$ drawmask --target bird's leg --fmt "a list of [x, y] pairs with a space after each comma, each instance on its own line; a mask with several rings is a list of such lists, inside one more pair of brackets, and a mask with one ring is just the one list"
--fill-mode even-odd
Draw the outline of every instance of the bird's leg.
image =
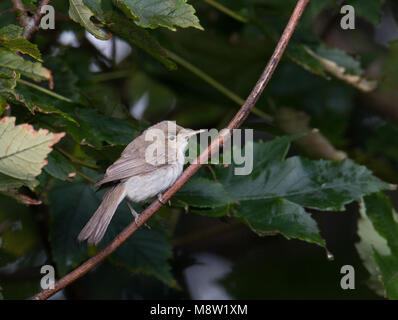
[[[157, 197], [160, 203], [161, 202], [162, 204], [166, 204], [163, 199], [162, 196], [162, 195], [160, 192], [157, 196]], [[171, 202], [169, 199], [168, 202], [167, 202], [169, 206], [171, 206]]]
[[[134, 220], [138, 227], [138, 221], [140, 217], [140, 215], [136, 212], [128, 200], [127, 202], [128, 206], [131, 212], [134, 217]], [[148, 228], [150, 228], [148, 224], [147, 226], [146, 222], [144, 225]]]

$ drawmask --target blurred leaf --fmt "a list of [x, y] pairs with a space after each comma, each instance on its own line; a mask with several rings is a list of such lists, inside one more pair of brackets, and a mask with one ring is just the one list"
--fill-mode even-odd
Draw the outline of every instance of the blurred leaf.
[[0, 48], [0, 66], [3, 67], [12, 69], [18, 72], [27, 77], [37, 81], [46, 80], [50, 81], [50, 86], [52, 86], [52, 76], [50, 70], [43, 68], [41, 64], [37, 62], [33, 62], [25, 60], [16, 54], [10, 51]]
[[0, 236], [1, 240], [0, 253], [0, 266], [3, 266], [18, 259], [27, 253], [38, 244], [40, 237], [38, 228], [34, 217], [27, 207], [14, 201], [14, 200], [8, 197], [2, 196], [0, 198]]
[[70, 7], [69, 8], [69, 15], [72, 20], [78, 23], [97, 38], [101, 40], [108, 40], [111, 36], [106, 33], [97, 27], [91, 20], [91, 18], [94, 14], [83, 2], [83, 0], [69, 0]]
[[336, 0], [318, 0], [316, 1], [311, 1], [310, 4], [312, 13], [314, 17], [316, 16], [324, 10], [324, 9], [329, 7], [333, 5], [337, 5], [336, 2]]
[[[138, 230], [110, 256], [110, 261], [115, 264], [121, 266], [134, 273], [150, 275], [155, 277], [161, 281], [172, 287], [176, 287], [176, 282], [174, 278], [168, 261], [172, 258], [172, 248], [167, 239], [167, 233], [168, 227], [164, 225], [154, 225], [151, 220], [151, 229], [145, 228], [141, 228]], [[103, 247], [116, 237], [127, 225], [131, 223], [133, 218], [126, 204], [122, 203], [103, 240]]]
[[49, 154], [47, 161], [48, 159], [48, 164], [44, 167], [44, 171], [56, 178], [62, 180], [66, 180], [70, 175], [72, 173], [76, 174], [75, 168], [73, 166], [59, 151], [55, 150]]
[[398, 142], [396, 137], [398, 136], [398, 126], [391, 123], [385, 123], [375, 129], [370, 136], [366, 141], [367, 150], [373, 154], [380, 156], [385, 156], [396, 163], [398, 163]]
[[321, 44], [315, 52], [308, 48], [307, 47], [307, 52], [320, 62], [325, 70], [337, 78], [344, 81], [358, 89], [366, 92], [373, 91], [377, 87], [378, 83], [376, 80], [369, 80], [363, 77], [364, 71], [360, 68], [360, 63], [345, 52], [336, 48], [328, 48], [322, 45]]
[[[15, 118], [11, 117], [5, 117], [0, 120], [0, 135], [2, 138], [0, 142], [0, 172], [8, 177], [15, 179], [32, 181], [33, 185], [36, 176], [41, 173], [41, 168], [47, 163], [44, 158], [52, 151], [51, 146], [59, 141], [63, 137], [65, 133], [59, 133], [55, 134], [43, 129], [36, 131], [31, 125], [23, 124], [15, 126]], [[14, 183], [10, 183], [10, 187], [14, 187]], [[2, 184], [5, 183], [3, 179]]]
[[0, 285], [0, 300], [3, 300], [2, 289]]
[[14, 49], [24, 54], [27, 54], [36, 59], [42, 62], [40, 52], [37, 47], [37, 45], [32, 43], [26, 39], [22, 36], [23, 30], [21, 27], [14, 25], [9, 25], [0, 29], [0, 45], [14, 51]]
[[397, 215], [392, 206], [388, 198], [383, 193], [379, 192], [371, 195], [364, 198], [363, 205], [363, 217], [367, 216], [378, 236], [370, 237], [367, 235], [361, 238], [361, 242], [359, 245], [359, 249], [366, 247], [371, 248], [372, 254], [369, 255], [370, 248], [367, 255], [364, 260], [365, 264], [373, 279], [376, 276], [381, 275], [387, 297], [391, 299], [398, 299], [398, 228]]
[[379, 25], [382, 13], [382, 0], [368, 0], [364, 1], [356, 0], [347, 0], [343, 3], [350, 5], [352, 5], [355, 9], [355, 13], [359, 16], [370, 22], [375, 25]]
[[175, 26], [186, 28], [189, 27], [194, 27], [198, 29], [203, 30], [199, 22], [199, 20], [195, 15], [195, 10], [191, 5], [187, 4], [187, 0], [164, 0], [166, 1], [156, 0], [144, 3], [139, 0], [114, 0], [115, 5], [119, 7], [127, 16], [133, 19], [137, 25], [146, 28], [155, 28], [159, 26], [166, 27], [176, 32]]
[[146, 30], [138, 26], [133, 22], [126, 17], [122, 15], [115, 11], [108, 11], [105, 13], [105, 17], [108, 22], [108, 27], [111, 32], [123, 39], [133, 46], [136, 46], [140, 48], [157, 59], [166, 67], [170, 70], [176, 69], [176, 66], [174, 62], [168, 58], [167, 54], [163, 48], [156, 39], [149, 34]]

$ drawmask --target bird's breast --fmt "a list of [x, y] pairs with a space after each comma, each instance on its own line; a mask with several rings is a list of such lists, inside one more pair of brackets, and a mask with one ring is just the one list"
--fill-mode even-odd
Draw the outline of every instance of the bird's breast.
[[126, 196], [134, 202], [142, 202], [153, 197], [169, 188], [181, 174], [183, 169], [183, 165], [178, 163], [174, 164], [171, 164], [162, 168], [160, 168], [152, 172], [146, 174], [134, 176], [130, 178], [125, 182], [126, 190]]

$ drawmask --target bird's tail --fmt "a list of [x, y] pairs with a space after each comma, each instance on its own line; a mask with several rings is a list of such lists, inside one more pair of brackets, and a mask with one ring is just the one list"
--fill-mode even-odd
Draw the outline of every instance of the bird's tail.
[[119, 183], [107, 191], [100, 205], [94, 214], [82, 230], [77, 238], [79, 242], [81, 242], [87, 239], [89, 244], [98, 244], [103, 237], [112, 218], [118, 206], [125, 196], [125, 184]]

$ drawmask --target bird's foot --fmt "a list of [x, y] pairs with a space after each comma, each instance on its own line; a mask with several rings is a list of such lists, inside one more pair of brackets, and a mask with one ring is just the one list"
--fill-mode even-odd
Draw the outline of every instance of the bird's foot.
[[162, 195], [160, 192], [157, 196], [157, 197], [160, 203], [161, 202], [162, 204], [166, 204], [165, 203], [163, 200]]
[[[162, 197], [162, 195], [160, 192], [157, 196], [157, 197], [160, 203], [161, 202], [162, 204], [166, 204], [166, 201], [165, 203]], [[170, 207], [171, 207], [171, 202], [169, 199], [167, 202]]]
[[[134, 221], [137, 226], [138, 226], [138, 222], [140, 218], [140, 214], [137, 213], [129, 202], [127, 201], [128, 206], [131, 212], [134, 217]], [[145, 223], [144, 225], [149, 229], [150, 229], [149, 225]]]

